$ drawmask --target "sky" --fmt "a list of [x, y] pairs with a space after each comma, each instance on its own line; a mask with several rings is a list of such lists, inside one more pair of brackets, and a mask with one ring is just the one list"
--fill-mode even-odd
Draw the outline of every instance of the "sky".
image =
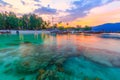
[[20, 16], [26, 14], [33, 13], [37, 15], [42, 17], [44, 20], [48, 21], [48, 20], [54, 23], [61, 22], [63, 22], [64, 26], [67, 23], [69, 23], [69, 25], [74, 26], [79, 25], [83, 26], [87, 25], [90, 26], [94, 26], [103, 24], [108, 23], [115, 23], [120, 22], [120, 0], [0, 0], [0, 12], [5, 12], [5, 11], [9, 12], [13, 12], [17, 14], [17, 16]]

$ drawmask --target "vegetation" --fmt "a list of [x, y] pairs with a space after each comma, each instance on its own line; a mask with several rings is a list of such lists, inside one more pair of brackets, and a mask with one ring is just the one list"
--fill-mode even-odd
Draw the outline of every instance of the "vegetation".
[[87, 26], [86, 26], [82, 29], [86, 31], [92, 30], [91, 29], [91, 27]]
[[3, 13], [0, 13], [0, 29], [16, 29], [29, 30], [40, 29], [44, 29], [48, 26], [49, 26], [50, 23], [43, 21], [43, 19], [42, 18], [37, 16], [38, 15], [32, 14], [27, 14], [26, 16], [26, 14], [22, 16], [19, 18], [17, 17], [15, 13], [11, 12], [7, 13], [7, 12]]
[[67, 30], [63, 27], [61, 26], [57, 28], [60, 30]]
[[[79, 30], [83, 31], [87, 31], [91, 30], [91, 27], [88, 26], [82, 27], [79, 25], [78, 25], [75, 27], [66, 27], [66, 28], [62, 26], [57, 27], [57, 24], [55, 24], [51, 26], [50, 27], [50, 22], [45, 21], [44, 22], [42, 18], [37, 16], [38, 15], [32, 14], [26, 14], [20, 17], [17, 17], [15, 13], [11, 12], [7, 13], [7, 12], [3, 13], [0, 13], [0, 29], [3, 30], [3, 29], [8, 30], [6, 29], [12, 30], [10, 29], [14, 30], [12, 29], [16, 30], [20, 29], [18, 30], [38, 30], [42, 29], [51, 28], [53, 29], [58, 28], [60, 30], [72, 30], [81, 31]], [[68, 22], [67, 25], [69, 25]], [[57, 23], [60, 24], [62, 23]]]
[[80, 27], [81, 26], [73, 27], [63, 27], [61, 26], [57, 28], [60, 30], [69, 30], [82, 31], [90, 31], [91, 29], [91, 27], [90, 26]]

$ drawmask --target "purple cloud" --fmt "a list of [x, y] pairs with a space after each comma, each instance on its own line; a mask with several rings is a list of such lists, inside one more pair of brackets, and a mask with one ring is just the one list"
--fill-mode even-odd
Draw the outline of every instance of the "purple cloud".
[[81, 18], [87, 15], [92, 8], [93, 8], [107, 4], [115, 0], [78, 0], [80, 1], [75, 1], [71, 4], [75, 6], [74, 7], [70, 9], [66, 10], [66, 12], [70, 13], [70, 14], [61, 18], [62, 20], [63, 21], [67, 21], [65, 22], [70, 21], [72, 21], [76, 19], [81, 17]]
[[49, 14], [49, 15], [53, 14], [57, 14], [57, 10], [49, 7], [42, 7], [37, 9], [33, 12], [35, 13], [44, 14]]

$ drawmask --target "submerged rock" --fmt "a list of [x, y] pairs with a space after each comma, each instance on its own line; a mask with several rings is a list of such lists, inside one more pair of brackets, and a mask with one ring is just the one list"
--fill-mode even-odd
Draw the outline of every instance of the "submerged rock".
[[40, 69], [39, 72], [41, 75], [46, 72], [45, 71], [44, 69]]
[[64, 68], [59, 67], [58, 66], [57, 71], [62, 72], [64, 72]]
[[14, 64], [15, 66], [15, 68], [17, 72], [26, 73], [31, 73], [43, 68], [47, 66], [49, 61], [51, 58], [51, 56], [50, 55], [46, 55], [45, 53], [39, 51], [43, 51], [41, 49], [37, 49], [34, 45], [27, 43], [29, 44], [25, 44], [21, 45], [19, 53], [20, 55], [18, 60], [15, 60]]
[[118, 67], [120, 68], [120, 58], [118, 57], [116, 57], [116, 58], [110, 61], [113, 66]]
[[[60, 77], [58, 76], [56, 71], [52, 70], [48, 70], [43, 73], [45, 74], [39, 74], [37, 78], [37, 80], [60, 80]], [[62, 80], [62, 79], [61, 78], [61, 80]]]
[[97, 77], [96, 76], [95, 80], [103, 80], [101, 78]]
[[25, 80], [24, 76], [23, 78], [18, 79], [20, 80]]
[[6, 74], [13, 72], [11, 71], [13, 71], [12, 68], [9, 68], [4, 71], [2, 72]]
[[114, 51], [103, 49], [93, 48], [89, 48], [89, 47], [84, 51], [83, 56], [89, 60], [96, 63], [97, 64], [98, 64], [108, 67], [120, 67], [120, 62], [119, 64], [120, 58], [120, 57], [119, 53]]
[[15, 66], [17, 71], [23, 73], [28, 73], [33, 72], [39, 69], [40, 65], [38, 61], [33, 60], [33, 58], [25, 58], [20, 60], [19, 60], [15, 62]]
[[4, 66], [6, 68], [11, 66], [11, 63], [7, 64]]

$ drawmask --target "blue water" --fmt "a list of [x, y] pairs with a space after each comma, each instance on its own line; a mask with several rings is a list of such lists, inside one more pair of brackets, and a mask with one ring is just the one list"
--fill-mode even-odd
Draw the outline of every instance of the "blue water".
[[120, 41], [119, 39], [109, 38], [104, 38], [98, 37], [101, 35], [91, 35], [71, 34], [62, 35], [48, 34], [40, 34], [36, 35], [32, 34], [16, 35], [7, 35], [3, 34], [5, 35], [0, 35], [0, 80], [120, 80], [120, 75], [119, 77], [120, 71]]

